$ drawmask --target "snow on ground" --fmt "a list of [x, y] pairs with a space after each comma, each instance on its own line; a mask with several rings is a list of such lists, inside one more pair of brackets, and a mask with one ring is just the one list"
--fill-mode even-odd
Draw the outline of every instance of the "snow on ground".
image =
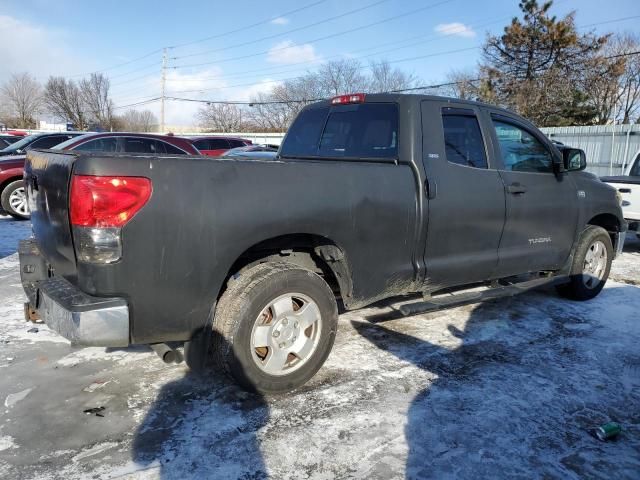
[[9, 255], [17, 251], [18, 242], [20, 239], [27, 238], [31, 235], [31, 226], [29, 221], [18, 221], [7, 215], [0, 215], [0, 259]]
[[[73, 349], [38, 324], [38, 333], [26, 334], [31, 325], [22, 322], [22, 298], [15, 255], [0, 261], [0, 478], [164, 478], [326, 479], [335, 478], [637, 478], [640, 471], [640, 338], [640, 242], [630, 239], [623, 255], [614, 263], [611, 280], [599, 298], [580, 304], [561, 299], [549, 290], [402, 319], [394, 302], [341, 315], [335, 347], [324, 368], [308, 385], [290, 394], [268, 398], [243, 392], [220, 375], [200, 376], [180, 365], [166, 366], [146, 349]], [[624, 431], [616, 441], [602, 443], [591, 435], [592, 428], [611, 419], [621, 423]], [[83, 411], [104, 405], [101, 416]]]

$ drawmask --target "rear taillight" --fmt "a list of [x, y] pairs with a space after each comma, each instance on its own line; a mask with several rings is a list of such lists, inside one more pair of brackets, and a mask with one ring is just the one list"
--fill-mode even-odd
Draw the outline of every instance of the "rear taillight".
[[98, 176], [74, 175], [71, 182], [70, 207], [71, 225], [87, 227], [122, 227], [141, 209], [150, 198], [152, 190], [152, 185], [150, 179], [142, 177]]
[[356, 94], [351, 94], [338, 96], [331, 99], [331, 104], [334, 105], [348, 104], [359, 103], [363, 103], [365, 100], [365, 93], [354, 93]]
[[70, 217], [73, 231], [76, 254], [79, 261], [95, 263], [111, 263], [120, 259], [122, 254], [121, 229], [148, 201], [152, 192], [152, 184], [148, 178], [139, 177], [74, 175], [71, 182], [70, 197]]

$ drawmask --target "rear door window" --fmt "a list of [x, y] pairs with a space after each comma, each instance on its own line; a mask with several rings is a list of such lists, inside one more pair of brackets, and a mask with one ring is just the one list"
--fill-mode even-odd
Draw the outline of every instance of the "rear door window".
[[144, 153], [153, 154], [157, 153], [156, 143], [155, 139], [141, 138], [125, 137], [124, 142], [124, 151], [128, 153]]
[[209, 145], [209, 140], [207, 139], [199, 139], [201, 140], [196, 140], [192, 142], [195, 147], [199, 150], [201, 151], [206, 150], [210, 150]]
[[229, 139], [228, 142], [230, 146], [230, 148], [234, 148], [241, 147], [245, 146], [245, 142], [244, 142], [240, 140]]
[[225, 139], [216, 138], [213, 138], [209, 139], [209, 150], [226, 150], [230, 149], [229, 142]]
[[157, 140], [156, 143], [157, 152], [159, 153], [176, 154], [185, 154], [186, 152], [182, 150], [175, 146], [163, 141]]
[[487, 168], [487, 161], [484, 143], [478, 121], [472, 110], [456, 113], [449, 113], [445, 110], [442, 118], [444, 135], [446, 158], [451, 163], [477, 168]]
[[117, 138], [113, 137], [108, 138], [102, 138], [94, 139], [72, 148], [72, 150], [81, 151], [111, 152], [117, 152]]

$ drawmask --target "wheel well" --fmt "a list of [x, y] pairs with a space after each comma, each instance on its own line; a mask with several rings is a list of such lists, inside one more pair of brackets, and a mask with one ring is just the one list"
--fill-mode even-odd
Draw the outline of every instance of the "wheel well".
[[5, 189], [7, 185], [17, 180], [22, 180], [22, 177], [20, 176], [14, 176], [16, 177], [11, 177], [5, 180], [4, 182], [0, 183], [0, 193]]
[[612, 214], [601, 214], [594, 217], [587, 223], [590, 225], [599, 226], [603, 228], [608, 231], [611, 237], [613, 243], [615, 246], [615, 236], [620, 230], [620, 225], [618, 220], [616, 216]]
[[286, 261], [308, 269], [320, 275], [327, 283], [335, 294], [345, 302], [351, 296], [352, 288], [350, 271], [343, 250], [328, 238], [317, 235], [307, 234], [291, 234], [272, 238], [260, 242], [252, 246], [243, 252], [233, 264], [229, 270], [225, 282], [245, 269], [259, 263], [270, 261]]

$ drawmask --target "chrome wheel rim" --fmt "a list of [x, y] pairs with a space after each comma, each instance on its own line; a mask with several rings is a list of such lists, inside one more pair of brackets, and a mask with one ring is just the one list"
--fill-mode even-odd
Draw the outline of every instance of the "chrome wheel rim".
[[278, 376], [287, 375], [299, 369], [312, 357], [318, 346], [322, 326], [320, 310], [315, 302], [309, 297], [303, 294], [295, 293], [287, 293], [276, 298], [263, 308], [254, 323], [251, 334], [251, 351], [252, 357], [258, 368], [269, 375]]
[[589, 248], [585, 256], [582, 277], [583, 282], [586, 287], [592, 289], [597, 287], [604, 277], [607, 265], [608, 256], [606, 248], [603, 242], [598, 240], [593, 243]]
[[11, 209], [16, 213], [23, 216], [28, 216], [29, 213], [27, 205], [27, 201], [26, 192], [24, 187], [19, 187], [10, 194], [9, 199], [9, 204]]

